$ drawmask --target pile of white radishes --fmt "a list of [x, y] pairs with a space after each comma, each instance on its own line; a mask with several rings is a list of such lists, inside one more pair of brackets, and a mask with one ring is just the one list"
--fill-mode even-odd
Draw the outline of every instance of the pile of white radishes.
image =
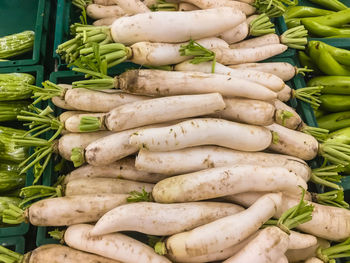
[[[328, 206], [312, 202], [311, 195], [306, 191], [305, 202], [300, 202], [302, 188], [307, 190], [309, 180], [316, 176], [306, 162], [322, 155], [330, 163], [344, 165], [350, 162], [350, 147], [326, 141], [327, 131], [307, 126], [293, 108], [284, 103], [296, 97], [317, 105], [318, 86], [296, 91], [284, 84], [297, 74], [297, 69], [289, 63], [254, 63], [284, 52], [288, 47], [267, 37], [246, 40], [249, 22], [247, 16], [255, 12], [252, 2], [227, 0], [188, 1], [179, 9], [188, 11], [150, 12], [145, 1], [98, 1], [88, 6], [88, 15], [98, 20], [97, 24], [113, 22], [109, 29], [112, 40], [130, 46], [131, 62], [156, 66], [172, 65], [173, 70], [138, 69], [128, 70], [118, 76], [97, 78], [66, 85], [47, 82], [42, 90], [36, 89], [35, 96], [40, 99], [51, 98], [54, 104], [66, 110], [60, 117], [62, 135], [55, 143], [55, 151], [78, 168], [67, 175], [62, 183], [64, 196], [41, 200], [28, 207], [24, 215], [31, 224], [39, 226], [68, 226], [62, 237], [68, 247], [56, 245], [43, 246], [32, 252], [30, 262], [47, 263], [56, 257], [59, 262], [130, 262], [134, 263], [179, 262], [271, 263], [294, 262], [327, 262], [348, 249], [345, 244], [331, 249], [329, 241], [340, 242], [350, 237], [350, 212], [344, 208]], [[188, 56], [179, 52], [191, 39], [196, 47], [211, 49], [217, 63], [207, 60], [197, 64], [193, 63], [193, 53]], [[133, 231], [159, 238], [154, 248], [128, 236], [123, 231]], [[302, 217], [303, 211], [313, 207], [312, 217]], [[99, 6], [102, 2], [107, 5], [119, 3], [110, 7]]]

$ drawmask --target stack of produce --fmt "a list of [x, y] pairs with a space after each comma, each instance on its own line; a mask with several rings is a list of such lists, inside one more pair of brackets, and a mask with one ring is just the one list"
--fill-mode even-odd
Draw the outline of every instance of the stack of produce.
[[350, 38], [350, 31], [348, 27], [350, 20], [350, 7], [337, 0], [307, 0], [313, 3], [317, 4], [326, 9], [322, 9], [308, 6], [293, 6], [288, 8], [284, 15], [285, 20], [288, 28], [292, 28], [297, 26], [304, 25], [308, 31], [311, 37], [320, 37], [343, 38]]
[[[48, 141], [31, 136], [16, 136], [14, 142], [27, 147], [36, 147], [36, 153], [21, 163], [22, 172], [39, 164], [38, 177], [55, 152], [78, 167], [53, 186], [31, 186], [22, 189], [21, 195], [29, 200], [47, 197], [22, 209], [11, 203], [3, 212], [3, 222], [16, 224], [25, 221], [38, 226], [67, 226], [66, 232], [52, 231], [51, 235], [64, 241], [69, 246], [45, 245], [24, 256], [28, 260], [39, 263], [62, 257], [62, 261], [81, 262], [214, 262], [327, 262], [347, 255], [350, 231], [348, 204], [344, 201], [338, 172], [350, 162], [350, 145], [328, 140], [328, 130], [307, 126], [294, 109], [284, 103], [295, 97], [318, 107], [321, 87], [316, 86], [294, 90], [285, 83], [301, 71], [288, 63], [255, 63], [287, 50], [287, 45], [262, 42], [260, 37], [237, 42], [232, 50], [226, 40], [216, 38], [248, 21], [245, 13], [231, 7], [231, 2], [241, 6], [242, 2], [216, 1], [221, 7], [211, 9], [180, 12], [157, 11], [150, 13], [143, 2], [127, 1], [139, 13], [116, 19], [111, 27], [99, 28], [87, 26], [74, 27], [81, 33], [59, 47], [61, 54], [81, 72], [91, 79], [62, 84], [46, 81], [42, 88], [34, 88], [35, 103], [52, 98], [52, 102], [66, 111], [57, 118], [49, 107], [43, 110], [30, 106], [30, 111], [22, 111], [18, 119], [30, 121], [31, 133], [52, 130], [54, 134]], [[137, 64], [155, 67], [170, 66], [171, 70], [147, 69], [128, 70], [118, 76], [108, 76], [106, 69], [132, 57]], [[307, 192], [309, 181], [335, 189], [323, 194]], [[317, 157], [324, 158], [328, 166], [312, 170], [306, 162]], [[149, 247], [123, 231], [132, 231], [150, 236]], [[21, 262], [23, 256], [0, 249], [13, 262]], [[149, 53], [145, 55], [137, 53], [145, 42]], [[204, 45], [203, 38], [215, 39], [215, 44]], [[262, 5], [270, 1], [253, 1]], [[132, 50], [133, 56], [124, 55]], [[339, 243], [331, 247], [330, 241]], [[302, 46], [299, 41], [293, 45]]]
[[35, 33], [32, 31], [24, 31], [22, 32], [6, 36], [0, 38], [0, 61], [5, 61], [9, 58], [12, 58], [28, 52], [33, 50]]
[[2, 218], [2, 213], [4, 209], [8, 208], [8, 204], [12, 204], [19, 205], [20, 201], [18, 197], [19, 189], [24, 186], [26, 178], [25, 174], [21, 174], [19, 164], [28, 157], [28, 148], [14, 142], [13, 138], [17, 136], [24, 136], [26, 132], [25, 130], [6, 127], [10, 125], [12, 126], [17, 119], [17, 115], [23, 110], [27, 110], [30, 103], [29, 99], [32, 95], [31, 85], [35, 83], [35, 79], [32, 75], [25, 73], [2, 73], [0, 76], [0, 205], [0, 215]]

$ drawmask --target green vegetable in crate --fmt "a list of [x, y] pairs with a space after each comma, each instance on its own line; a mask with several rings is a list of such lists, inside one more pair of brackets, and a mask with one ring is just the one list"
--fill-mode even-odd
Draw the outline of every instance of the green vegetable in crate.
[[350, 76], [319, 76], [311, 79], [307, 84], [309, 86], [313, 86], [311, 85], [318, 86], [323, 86], [322, 93], [325, 94], [339, 94], [350, 95]]
[[22, 110], [27, 110], [30, 103], [31, 102], [25, 101], [19, 101], [1, 102], [0, 100], [0, 122], [9, 121], [13, 121], [17, 120], [17, 115], [19, 115], [20, 114]]
[[20, 170], [17, 165], [14, 165], [2, 163], [0, 165], [0, 193], [3, 193], [11, 191], [20, 188], [24, 186], [26, 177], [25, 174], [20, 174]]
[[308, 0], [311, 2], [315, 4], [317, 4], [321, 6], [331, 10], [338, 11], [344, 10], [348, 8], [347, 6], [338, 0]]
[[35, 34], [33, 31], [23, 31], [23, 32], [11, 35], [10, 35], [0, 38], [0, 59], [4, 59], [14, 57], [28, 52], [32, 50], [33, 49]]
[[350, 60], [350, 51], [343, 50], [335, 48], [324, 43], [319, 41], [310, 41], [308, 44], [308, 48], [309, 54], [314, 63], [315, 63], [322, 72], [328, 75], [335, 76], [350, 76], [350, 69], [347, 65]]
[[329, 112], [335, 112], [350, 111], [350, 95], [342, 95], [328, 94], [324, 94], [326, 95], [321, 95], [319, 98], [321, 102], [321, 109], [325, 110]]
[[23, 130], [6, 127], [0, 126], [0, 160], [1, 162], [6, 161], [18, 163], [23, 161], [24, 160], [28, 157], [28, 148], [24, 146], [22, 146], [15, 142], [13, 140], [14, 137], [19, 136], [21, 137], [25, 135], [26, 131]]
[[317, 118], [318, 125], [319, 127], [324, 128], [330, 131], [330, 132], [338, 130], [343, 128], [350, 127], [350, 111], [344, 111], [346, 112], [341, 112], [329, 114]]
[[301, 24], [303, 24], [310, 34], [317, 36], [324, 37], [338, 35], [346, 35], [350, 34], [350, 30], [347, 28], [341, 28], [350, 22], [350, 8], [344, 10], [331, 14], [323, 16], [304, 18], [301, 19]]
[[0, 76], [0, 84], [5, 84], [5, 83], [9, 84], [20, 83], [34, 84], [35, 82], [35, 77], [30, 74], [26, 73], [1, 73]]
[[299, 18], [314, 17], [328, 15], [334, 13], [333, 11], [326, 10], [312, 7], [306, 6], [292, 6], [288, 8], [287, 9], [283, 16], [286, 20], [294, 18]]
[[299, 51], [298, 53], [298, 57], [300, 62], [302, 66], [307, 68], [311, 70], [312, 70], [313, 73], [317, 75], [322, 74], [322, 73], [318, 68], [317, 66], [307, 54], [303, 51]]

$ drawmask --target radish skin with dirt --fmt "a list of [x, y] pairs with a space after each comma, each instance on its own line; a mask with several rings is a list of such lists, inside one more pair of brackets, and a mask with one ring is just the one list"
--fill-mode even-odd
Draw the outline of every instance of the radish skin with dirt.
[[209, 9], [221, 7], [226, 6], [226, 7], [230, 7], [236, 10], [240, 10], [246, 14], [246, 15], [250, 15], [254, 13], [256, 10], [253, 6], [248, 4], [237, 1], [223, 0], [210, 1], [196, 0], [185, 0], [183, 1], [194, 5], [200, 8], [201, 9]]
[[222, 218], [208, 224], [201, 226], [189, 231], [170, 236], [166, 241], [166, 247], [169, 255], [175, 257], [193, 257], [215, 252], [237, 244], [257, 231], [263, 223], [273, 216], [280, 204], [281, 200], [281, 194], [267, 194], [262, 197], [247, 209], [240, 213]]
[[[129, 17], [123, 17], [116, 20], [111, 26], [111, 35], [115, 43], [122, 43], [128, 45], [144, 41], [154, 42], [177, 43], [188, 41], [191, 39], [195, 40], [203, 38], [215, 36], [243, 22], [246, 18], [244, 13], [229, 7], [223, 7], [214, 9], [180, 12], [156, 12], [139, 14]], [[222, 19], [217, 19], [219, 17]]]
[[[184, 61], [192, 57], [190, 56], [182, 56], [180, 52], [179, 53], [181, 46], [189, 44], [188, 42], [176, 44], [164, 43], [140, 42], [130, 45], [131, 53], [129, 60], [134, 63], [142, 65], [160, 66], [176, 64]], [[196, 42], [208, 49], [217, 48], [228, 48], [228, 44], [224, 40], [214, 37], [196, 40]]]
[[[158, 98], [126, 104], [115, 108], [102, 117], [99, 118], [100, 129], [107, 129], [115, 132], [143, 126], [192, 117], [210, 114], [224, 109], [226, 105], [222, 97], [219, 93], [212, 93], [210, 94], [177, 96]], [[81, 119], [80, 116], [87, 116], [85, 115], [74, 116], [66, 121], [66, 127], [70, 121], [76, 123], [75, 119]], [[82, 127], [79, 128], [83, 131]]]
[[138, 263], [142, 262], [145, 263], [172, 263], [166, 257], [156, 254], [152, 248], [147, 245], [125, 235], [117, 233], [94, 237], [90, 235], [90, 231], [93, 229], [93, 225], [81, 224], [71, 226], [65, 231], [64, 240], [67, 245], [73, 248], [105, 257], [123, 262]]
[[237, 123], [224, 120], [209, 118], [205, 118], [201, 119], [194, 119], [181, 122], [171, 126], [156, 128], [145, 128], [131, 135], [129, 140], [130, 144], [138, 147], [147, 149], [151, 151], [171, 151], [193, 146], [208, 145], [215, 145], [243, 151], [261, 151], [267, 148], [272, 143], [272, 135], [270, 131], [263, 127]]
[[[146, 202], [123, 205], [118, 209], [112, 209], [104, 215], [99, 220], [91, 231], [91, 235], [101, 235], [123, 231], [135, 231], [151, 235], [166, 236], [190, 230], [194, 228], [211, 222], [223, 217], [235, 214], [244, 210], [241, 206], [224, 203], [214, 202], [199, 202], [176, 204], [162, 204]], [[170, 224], [173, 227], [169, 228]]]
[[89, 17], [95, 20], [105, 18], [111, 17], [118, 18], [126, 15], [126, 12], [120, 7], [116, 5], [107, 6], [96, 4], [89, 4], [86, 9], [86, 12]]
[[214, 168], [192, 173], [175, 176], [163, 180], [157, 183], [153, 188], [152, 195], [155, 201], [161, 203], [174, 203], [195, 201], [221, 197], [232, 194], [253, 191], [284, 191], [292, 193], [298, 191], [299, 185], [306, 189], [308, 184], [300, 177], [284, 168], [280, 167], [264, 167], [256, 165], [232, 165], [229, 166]]
[[80, 262], [89, 263], [122, 263], [119, 261], [109, 259], [102, 256], [91, 254], [65, 246], [60, 245], [56, 244], [47, 244], [39, 247], [32, 251], [25, 254], [24, 257], [23, 262], [32, 263], [43, 263], [54, 262], [77, 263], [82, 263]]
[[311, 176], [311, 170], [305, 161], [298, 158], [286, 155], [257, 152], [245, 152], [237, 151], [221, 147], [211, 146], [198, 146], [175, 151], [163, 152], [153, 152], [145, 149], [141, 149], [136, 157], [135, 166], [137, 170], [153, 173], [166, 175], [170, 176], [194, 172], [210, 168], [219, 167], [237, 164], [248, 164], [253, 165], [257, 163], [262, 166], [277, 166], [284, 167], [290, 171], [301, 177], [307, 182]]
[[[273, 74], [246, 69], [242, 69], [236, 70], [223, 65], [219, 63], [215, 63], [215, 72], [213, 73], [219, 74], [223, 74], [251, 81], [264, 86], [276, 92], [281, 91], [285, 84], [283, 80]], [[212, 62], [205, 62], [198, 64], [194, 64], [189, 61], [185, 61], [175, 66], [174, 69], [177, 71], [188, 71], [208, 73], [212, 73]]]
[[269, 101], [277, 98], [277, 94], [266, 87], [248, 80], [231, 76], [227, 76], [222, 74], [213, 74], [197, 72], [188, 72], [152, 70], [129, 70], [119, 76], [116, 85], [126, 92], [144, 95], [167, 96], [185, 94], [198, 94], [218, 92], [225, 97], [241, 97]]
[[26, 210], [25, 215], [27, 219], [32, 225], [39, 226], [59, 226], [72, 225], [82, 223], [96, 222], [106, 213], [117, 206], [122, 205], [127, 203], [128, 194], [107, 194], [97, 193], [99, 194], [67, 196], [41, 200], [33, 204]]
[[91, 194], [127, 194], [133, 191], [141, 192], [143, 188], [146, 192], [151, 192], [155, 184], [144, 183], [121, 179], [107, 178], [81, 178], [83, 179], [78, 179], [68, 182], [65, 189], [65, 196], [73, 196]]
[[235, 69], [249, 69], [267, 73], [273, 74], [281, 78], [282, 80], [287, 81], [291, 80], [294, 76], [298, 74], [298, 70], [296, 67], [289, 63], [285, 62], [266, 62], [264, 63], [246, 63], [235, 65], [231, 65], [228, 67]]
[[67, 175], [64, 180], [64, 184], [77, 179], [86, 178], [107, 178], [124, 179], [134, 181], [144, 182], [149, 183], [155, 183], [169, 176], [156, 173], [150, 173], [136, 169], [135, 164], [135, 158], [128, 157], [104, 166], [93, 166], [88, 164], [80, 167], [74, 170]]
[[259, 100], [246, 99], [242, 98], [228, 98], [224, 100], [226, 107], [224, 110], [210, 115], [210, 117], [224, 119], [236, 122], [244, 123], [253, 125], [262, 126], [266, 126], [271, 124], [274, 122], [275, 112], [276, 110], [274, 106], [268, 102]]

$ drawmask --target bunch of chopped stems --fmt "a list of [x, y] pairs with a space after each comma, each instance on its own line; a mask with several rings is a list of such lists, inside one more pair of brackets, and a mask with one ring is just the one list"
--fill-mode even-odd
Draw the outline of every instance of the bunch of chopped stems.
[[256, 0], [253, 5], [255, 6], [260, 13], [265, 13], [270, 17], [278, 17], [284, 14], [287, 8], [287, 6], [293, 6], [298, 4], [298, 0]]

